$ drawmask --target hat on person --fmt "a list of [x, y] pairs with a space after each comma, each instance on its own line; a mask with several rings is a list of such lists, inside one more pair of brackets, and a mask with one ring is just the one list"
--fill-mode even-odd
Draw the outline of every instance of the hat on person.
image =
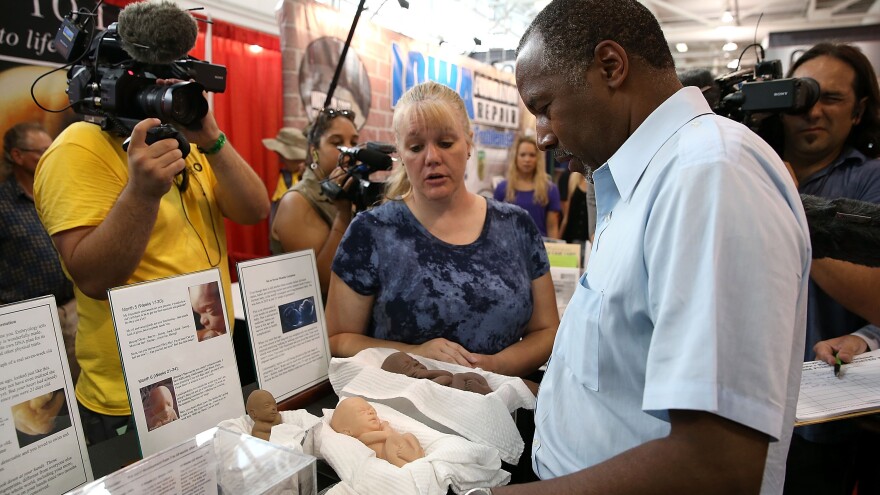
[[289, 160], [305, 160], [307, 151], [307, 140], [300, 129], [293, 127], [286, 127], [279, 130], [276, 138], [267, 138], [262, 140], [265, 147], [280, 154], [285, 158]]

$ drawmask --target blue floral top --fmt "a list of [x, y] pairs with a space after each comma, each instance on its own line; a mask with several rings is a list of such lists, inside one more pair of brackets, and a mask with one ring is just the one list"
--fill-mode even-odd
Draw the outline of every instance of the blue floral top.
[[350, 225], [338, 249], [331, 270], [358, 294], [376, 296], [367, 335], [381, 339], [417, 344], [439, 337], [456, 342], [472, 352], [493, 355], [522, 338], [533, 309], [531, 282], [549, 271], [549, 262], [541, 236], [527, 212], [513, 205], [489, 200], [486, 217], [480, 237], [469, 245], [454, 245], [443, 242], [425, 229], [402, 201], [392, 201], [358, 215]]

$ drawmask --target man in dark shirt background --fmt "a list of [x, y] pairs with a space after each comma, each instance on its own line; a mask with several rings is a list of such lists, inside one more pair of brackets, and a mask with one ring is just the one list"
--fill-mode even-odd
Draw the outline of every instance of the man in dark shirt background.
[[11, 127], [5, 134], [3, 140], [4, 159], [11, 168], [9, 176], [0, 183], [0, 305], [48, 295], [55, 296], [73, 380], [77, 378], [79, 370], [74, 354], [74, 345], [77, 323], [76, 305], [71, 281], [66, 278], [53, 244], [40, 221], [35, 208], [33, 197], [34, 174], [40, 158], [53, 140], [40, 123], [24, 122]]

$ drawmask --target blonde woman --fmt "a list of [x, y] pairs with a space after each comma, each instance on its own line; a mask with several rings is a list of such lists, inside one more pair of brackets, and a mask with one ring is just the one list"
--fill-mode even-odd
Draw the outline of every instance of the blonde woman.
[[515, 151], [509, 166], [506, 179], [499, 183], [495, 190], [494, 196], [496, 200], [515, 204], [526, 210], [532, 218], [543, 236], [558, 239], [561, 207], [559, 191], [556, 185], [552, 183], [547, 175], [545, 161], [542, 153], [538, 149], [535, 139], [529, 136], [523, 136], [517, 139], [514, 149]]
[[464, 180], [467, 160], [473, 149], [473, 131], [463, 102], [456, 92], [440, 84], [429, 82], [412, 87], [397, 103], [392, 122], [401, 164], [391, 177], [388, 192], [389, 202], [355, 216], [340, 244], [332, 268], [326, 315], [331, 354], [347, 358], [368, 347], [386, 347], [443, 361], [514, 376], [527, 376], [548, 360], [559, 321], [548, 260], [540, 234], [525, 210], [483, 197], [466, 190]]

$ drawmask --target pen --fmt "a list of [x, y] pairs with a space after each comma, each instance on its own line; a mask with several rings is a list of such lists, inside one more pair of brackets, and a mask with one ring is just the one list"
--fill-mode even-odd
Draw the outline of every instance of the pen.
[[838, 352], [835, 352], [834, 355], [835, 359], [834, 370], [834, 375], [839, 378], [842, 362], [838, 356]]

